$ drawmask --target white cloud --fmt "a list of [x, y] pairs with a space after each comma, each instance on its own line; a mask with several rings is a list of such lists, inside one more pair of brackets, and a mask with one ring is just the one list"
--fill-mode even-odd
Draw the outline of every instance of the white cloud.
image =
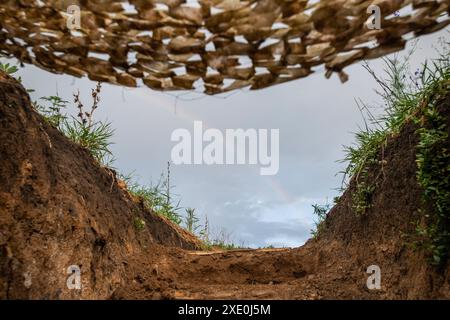
[[[342, 145], [351, 143], [353, 137], [351, 133], [362, 120], [354, 101], [355, 96], [372, 103], [380, 101], [373, 91], [376, 84], [359, 64], [347, 68], [351, 79], [345, 84], [341, 84], [337, 77], [327, 80], [319, 73], [307, 78], [258, 91], [243, 91], [226, 98], [200, 96], [200, 100], [184, 101], [179, 99], [176, 105], [174, 95], [152, 91], [148, 88], [128, 89], [108, 85], [104, 86], [99, 114], [101, 118], [108, 118], [116, 129], [114, 150], [118, 168], [126, 173], [135, 170], [144, 183], [150, 179], [157, 180], [170, 158], [171, 143], [170, 134], [174, 129], [185, 126], [196, 120], [201, 120], [209, 126], [221, 129], [230, 128], [280, 128], [280, 172], [274, 177], [261, 177], [256, 166], [177, 166], [172, 168], [172, 176], [176, 194], [182, 195], [182, 206], [197, 208], [198, 212], [209, 217], [211, 224], [224, 228], [233, 234], [234, 239], [256, 247], [272, 244], [283, 246], [298, 246], [308, 238], [313, 219], [311, 204], [330, 202], [336, 193], [333, 189], [340, 186], [340, 177], [334, 175], [344, 167], [335, 161], [342, 158]], [[55, 94], [57, 88], [63, 98], [70, 100], [73, 92], [79, 87], [86, 100], [94, 83], [86, 79], [74, 81], [71, 77], [54, 75], [30, 66], [20, 72], [26, 87], [35, 89], [34, 98]], [[411, 61], [413, 68], [434, 53], [432, 46], [440, 35], [446, 37], [448, 30], [422, 38], [419, 43], [417, 52]], [[377, 70], [382, 70], [382, 63], [380, 59], [369, 62]]]

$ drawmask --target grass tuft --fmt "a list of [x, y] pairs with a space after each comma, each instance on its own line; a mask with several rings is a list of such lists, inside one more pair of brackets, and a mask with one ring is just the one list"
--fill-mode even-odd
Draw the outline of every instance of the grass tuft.
[[101, 85], [99, 82], [94, 90], [93, 88], [91, 94], [93, 103], [89, 111], [86, 109], [79, 96], [79, 92], [74, 95], [74, 101], [77, 105], [78, 113], [76, 117], [67, 115], [67, 106], [69, 102], [57, 96], [42, 97], [41, 99], [45, 104], [34, 102], [33, 105], [36, 111], [41, 114], [45, 121], [56, 128], [73, 142], [88, 150], [95, 159], [101, 164], [107, 167], [111, 166], [114, 160], [110, 147], [112, 143], [111, 141], [114, 131], [110, 122], [102, 121], [95, 121], [94, 117], [94, 113], [99, 107], [101, 89]]

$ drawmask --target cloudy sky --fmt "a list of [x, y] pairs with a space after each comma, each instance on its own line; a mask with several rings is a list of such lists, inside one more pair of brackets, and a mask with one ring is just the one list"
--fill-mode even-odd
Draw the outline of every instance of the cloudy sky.
[[[116, 158], [115, 166], [124, 174], [132, 172], [142, 185], [156, 182], [170, 160], [171, 150], [175, 143], [169, 140], [174, 129], [186, 128], [192, 131], [194, 120], [202, 121], [205, 126], [222, 130], [239, 128], [280, 129], [280, 169], [276, 176], [260, 176], [258, 165], [188, 165], [172, 166], [172, 182], [176, 187], [174, 192], [180, 196], [182, 207], [194, 207], [203, 218], [207, 216], [214, 234], [225, 233], [236, 243], [252, 247], [273, 246], [299, 246], [309, 238], [314, 218], [311, 204], [331, 202], [341, 181], [342, 175], [337, 174], [345, 165], [336, 161], [343, 158], [342, 145], [352, 144], [353, 138], [352, 134], [363, 121], [354, 99], [359, 98], [368, 103], [375, 105], [380, 104], [380, 98], [373, 92], [377, 85], [360, 63], [345, 69], [350, 76], [348, 83], [342, 84], [335, 75], [327, 81], [322, 72], [300, 80], [257, 91], [239, 91], [218, 96], [209, 96], [193, 92], [160, 93], [147, 88], [130, 89], [104, 84], [101, 103], [96, 119], [110, 121], [115, 129], [113, 152]], [[95, 83], [85, 78], [79, 79], [68, 76], [51, 74], [32, 66], [27, 65], [20, 71], [25, 87], [34, 89], [33, 99], [56, 94], [67, 100], [72, 100], [72, 94], [79, 89], [86, 102]], [[435, 56], [433, 45], [437, 44], [438, 37], [448, 37], [448, 31], [441, 32], [420, 38], [410, 65], [416, 69], [425, 59]], [[383, 64], [381, 60], [369, 61], [372, 69], [382, 72]]]

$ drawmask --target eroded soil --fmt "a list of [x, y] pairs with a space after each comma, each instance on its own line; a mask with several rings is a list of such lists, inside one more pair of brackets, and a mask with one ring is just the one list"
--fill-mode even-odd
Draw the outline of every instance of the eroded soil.
[[[31, 107], [29, 97], [21, 85], [0, 72], [0, 299], [255, 299], [414, 299], [450, 299], [450, 268], [448, 264], [439, 269], [430, 266], [423, 252], [412, 250], [407, 240], [418, 218], [421, 205], [421, 190], [416, 181], [415, 148], [417, 141], [413, 124], [407, 124], [399, 136], [392, 138], [380, 155], [381, 166], [375, 166], [370, 173], [376, 184], [372, 207], [362, 216], [355, 215], [351, 206], [352, 184], [329, 214], [323, 234], [299, 248], [258, 250], [202, 251], [200, 241], [177, 226], [147, 210], [118, 183], [115, 173], [99, 166], [86, 151], [70, 142], [41, 118]], [[72, 265], [81, 266], [82, 290], [67, 290], [67, 268]], [[377, 264], [381, 269], [381, 290], [369, 290], [366, 285], [367, 277], [366, 268]], [[145, 230], [137, 230], [132, 222], [137, 217], [146, 221]], [[448, 96], [442, 105], [447, 115], [450, 103]]]

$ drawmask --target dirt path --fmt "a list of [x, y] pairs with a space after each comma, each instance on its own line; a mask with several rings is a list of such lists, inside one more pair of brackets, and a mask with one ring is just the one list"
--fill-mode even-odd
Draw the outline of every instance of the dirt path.
[[[360, 268], [324, 264], [322, 268], [316, 265], [321, 259], [311, 251], [314, 244], [309, 244], [303, 247], [295, 249], [272, 249], [217, 251], [189, 251], [176, 249], [154, 248], [151, 254], [145, 257], [137, 257], [130, 265], [140, 265], [137, 269], [129, 270], [131, 276], [126, 285], [118, 289], [113, 296], [116, 299], [234, 299], [305, 299], [342, 298], [378, 298], [382, 292], [371, 292], [364, 287], [367, 276]], [[329, 272], [323, 272], [324, 268], [330, 268]]]
[[[202, 299], [206, 298], [219, 299], [231, 299], [235, 298], [256, 299], [300, 298], [300, 295], [296, 295], [293, 289], [306, 281], [298, 281], [306, 276], [306, 272], [302, 269], [300, 264], [295, 268], [296, 261], [290, 258], [287, 264], [286, 257], [292, 258], [293, 251], [288, 249], [271, 249], [269, 250], [253, 250], [222, 252], [187, 252], [185, 256], [188, 260], [182, 262], [184, 269], [180, 272], [181, 276], [178, 280], [178, 287], [175, 292], [175, 298], [188, 299]], [[317, 297], [317, 293], [302, 292], [301, 298]]]

